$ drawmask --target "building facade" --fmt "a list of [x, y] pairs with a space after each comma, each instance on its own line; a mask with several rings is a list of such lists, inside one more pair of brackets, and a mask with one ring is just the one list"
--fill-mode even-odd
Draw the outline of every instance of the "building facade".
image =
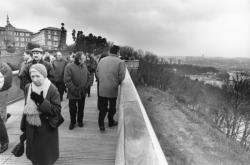
[[0, 50], [15, 49], [25, 49], [26, 46], [28, 42], [31, 42], [31, 38], [33, 33], [32, 32], [25, 29], [20, 29], [15, 27], [10, 23], [9, 18], [7, 15], [7, 25], [4, 27], [0, 27]]
[[61, 29], [53, 27], [42, 28], [38, 33], [33, 34], [31, 41], [33, 43], [38, 44], [46, 50], [58, 50], [59, 48], [59, 44], [61, 37]]
[[39, 32], [35, 33], [32, 32], [25, 29], [20, 29], [15, 27], [10, 23], [8, 15], [7, 16], [7, 25], [4, 27], [0, 27], [0, 51], [3, 51], [7, 50], [9, 52], [15, 52], [15, 50], [20, 49], [25, 49], [28, 43], [32, 42], [30, 43], [38, 44], [45, 50], [55, 50], [64, 49], [66, 45], [66, 35], [67, 31], [63, 28], [64, 24], [62, 22], [62, 28], [49, 27], [39, 30]]

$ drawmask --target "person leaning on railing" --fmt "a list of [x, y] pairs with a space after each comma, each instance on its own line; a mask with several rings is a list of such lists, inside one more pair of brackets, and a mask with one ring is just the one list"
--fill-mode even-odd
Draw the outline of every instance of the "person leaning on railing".
[[7, 108], [8, 90], [12, 85], [12, 71], [10, 67], [5, 63], [0, 61], [0, 141], [1, 145], [0, 149], [0, 153], [2, 153], [8, 149], [9, 140], [8, 137], [7, 131], [5, 125], [6, 120], [7, 122]]

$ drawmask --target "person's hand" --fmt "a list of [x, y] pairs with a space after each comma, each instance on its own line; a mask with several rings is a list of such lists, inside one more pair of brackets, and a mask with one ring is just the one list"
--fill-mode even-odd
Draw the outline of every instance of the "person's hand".
[[41, 105], [44, 100], [43, 93], [43, 92], [42, 90], [39, 96], [37, 93], [33, 92], [31, 92], [31, 98], [36, 104], [37, 105]]

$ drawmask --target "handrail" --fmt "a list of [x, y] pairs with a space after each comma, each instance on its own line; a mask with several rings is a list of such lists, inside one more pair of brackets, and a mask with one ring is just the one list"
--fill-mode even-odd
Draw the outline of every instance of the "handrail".
[[168, 165], [167, 161], [156, 136], [149, 119], [147, 115], [144, 107], [140, 99], [136, 89], [133, 83], [129, 74], [127, 69], [125, 79], [122, 83], [120, 88], [118, 100], [119, 104], [119, 114], [118, 137], [118, 141], [116, 151], [116, 157], [115, 164], [118, 165]]

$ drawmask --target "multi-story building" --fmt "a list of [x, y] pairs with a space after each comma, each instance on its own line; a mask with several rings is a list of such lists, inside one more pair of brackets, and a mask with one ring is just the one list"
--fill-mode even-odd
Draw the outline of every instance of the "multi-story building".
[[35, 33], [32, 32], [25, 29], [22, 29], [16, 28], [10, 23], [8, 15], [7, 16], [7, 25], [4, 27], [0, 27], [0, 51], [7, 50], [11, 48], [16, 49], [25, 49], [26, 45], [30, 42], [33, 43], [38, 44], [45, 50], [53, 50], [64, 49], [66, 45], [66, 35], [67, 31], [63, 28], [64, 24], [62, 22], [62, 27], [61, 29], [53, 27], [49, 27], [39, 30], [39, 32]]
[[29, 41], [30, 42], [31, 42], [32, 32], [25, 29], [22, 29], [16, 28], [10, 23], [9, 18], [7, 15], [7, 25], [4, 27], [0, 27], [0, 48], [1, 50], [5, 50], [11, 48], [19, 49], [22, 48], [24, 49]]
[[38, 32], [34, 34], [33, 35], [31, 41], [33, 43], [39, 44], [41, 46], [45, 49], [50, 50], [58, 50], [59, 46], [59, 44], [61, 36], [61, 29], [53, 27], [47, 27], [42, 29]]

